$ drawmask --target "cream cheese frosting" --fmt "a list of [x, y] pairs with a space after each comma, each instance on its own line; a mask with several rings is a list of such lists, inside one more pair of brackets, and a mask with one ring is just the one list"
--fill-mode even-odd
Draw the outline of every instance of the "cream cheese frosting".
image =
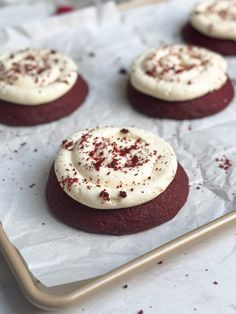
[[208, 0], [197, 4], [193, 11], [191, 15], [190, 22], [193, 27], [200, 32], [210, 37], [221, 39], [230, 40], [236, 41], [236, 0]]
[[155, 49], [150, 50], [136, 58], [131, 67], [131, 83], [134, 88], [143, 93], [167, 101], [183, 101], [195, 99], [215, 90], [220, 89], [225, 83], [227, 79], [227, 64], [223, 57], [206, 49], [192, 46], [182, 45], [171, 45]]
[[59, 98], [68, 92], [74, 85], [78, 77], [76, 64], [68, 57], [53, 50], [26, 49], [10, 54], [4, 54], [0, 56], [0, 99], [16, 104], [29, 105], [39, 105], [47, 103]]
[[129, 207], [139, 205], [147, 202], [155, 198], [167, 188], [172, 181], [176, 173], [177, 167], [177, 160], [174, 152], [168, 143], [155, 134], [138, 128], [121, 128], [105, 127], [86, 130], [75, 133], [62, 143], [54, 164], [55, 171], [58, 181], [63, 189], [70, 197], [83, 204], [93, 208], [104, 210]]

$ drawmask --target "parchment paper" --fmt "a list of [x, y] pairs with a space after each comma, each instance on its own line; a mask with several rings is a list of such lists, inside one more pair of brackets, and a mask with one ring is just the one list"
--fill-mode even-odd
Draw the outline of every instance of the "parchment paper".
[[[45, 284], [52, 285], [91, 277], [110, 270], [174, 238], [235, 208], [236, 202], [235, 194], [236, 178], [235, 164], [236, 160], [236, 138], [235, 134], [236, 114], [236, 101], [219, 114], [199, 120], [181, 122], [166, 120], [152, 119], [135, 112], [130, 106], [126, 98], [126, 87], [128, 76], [120, 73], [120, 69], [128, 69], [134, 57], [148, 48], [166, 43], [177, 43], [181, 41], [179, 30], [186, 21], [191, 8], [196, 1], [173, 0], [161, 4], [133, 10], [119, 15], [114, 4], [109, 3], [104, 6], [102, 14], [98, 16], [94, 7], [67, 15], [50, 18], [0, 31], [1, 52], [12, 51], [26, 47], [49, 47], [67, 54], [77, 62], [80, 72], [88, 82], [90, 87], [90, 94], [83, 106], [70, 116], [56, 122], [36, 127], [16, 128], [0, 125], [1, 156], [0, 173], [0, 218], [10, 238], [21, 252], [34, 275]], [[76, 130], [100, 125], [127, 126], [141, 127], [158, 134], [167, 140], [174, 148], [180, 161], [185, 168], [190, 178], [190, 194], [186, 205], [174, 219], [164, 225], [138, 234], [120, 237], [88, 234], [68, 227], [56, 220], [49, 212], [45, 199], [45, 187], [49, 170], [61, 141]], [[228, 58], [230, 75], [232, 79], [236, 78], [236, 58]], [[220, 168], [221, 162], [215, 159], [230, 158], [232, 165], [227, 171]]]

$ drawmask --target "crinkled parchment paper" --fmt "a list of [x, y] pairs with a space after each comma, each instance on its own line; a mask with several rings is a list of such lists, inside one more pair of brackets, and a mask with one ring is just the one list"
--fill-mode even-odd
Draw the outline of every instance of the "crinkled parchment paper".
[[[159, 46], [165, 43], [177, 43], [181, 41], [180, 30], [187, 19], [194, 1], [175, 0], [157, 5], [149, 6], [133, 10], [120, 15], [112, 3], [106, 4], [103, 9], [102, 14], [98, 16], [94, 7], [66, 15], [48, 18], [41, 21], [30, 22], [14, 28], [5, 28], [0, 31], [1, 52], [12, 51], [26, 47], [39, 47], [56, 49], [71, 56], [77, 63], [81, 74], [86, 78], [90, 87], [90, 94], [83, 106], [70, 116], [59, 121], [36, 127], [16, 128], [0, 125], [1, 156], [0, 173], [0, 218], [10, 238], [23, 255], [34, 275], [46, 284], [51, 285], [82, 279], [106, 272], [176, 237], [233, 209], [236, 204], [235, 192], [236, 180], [236, 138], [235, 134], [236, 124], [236, 100], [225, 110], [217, 115], [194, 121], [175, 121], [152, 119], [135, 112], [130, 106], [126, 98], [126, 87], [128, 75], [120, 73], [120, 69], [128, 69], [134, 57], [149, 47]], [[189, 198], [185, 206], [173, 220], [159, 227], [138, 234], [120, 237], [88, 234], [68, 227], [56, 220], [48, 210], [45, 198], [45, 187], [49, 170], [61, 141], [75, 131], [85, 128], [105, 125], [141, 127], [158, 134], [168, 141], [174, 148], [180, 161], [188, 173], [191, 185]], [[236, 58], [228, 58], [230, 77], [236, 79]], [[220, 167], [221, 162], [215, 160], [224, 156], [231, 160], [232, 166], [226, 171]]]

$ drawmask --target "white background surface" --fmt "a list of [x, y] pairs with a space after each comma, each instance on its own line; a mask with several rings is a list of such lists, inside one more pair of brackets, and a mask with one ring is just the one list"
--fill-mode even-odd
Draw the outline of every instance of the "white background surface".
[[[0, 217], [11, 239], [20, 250], [35, 275], [47, 285], [84, 278], [106, 271], [159, 245], [164, 242], [219, 216], [235, 207], [235, 197], [236, 173], [234, 165], [236, 161], [235, 151], [236, 139], [234, 134], [235, 126], [236, 101], [222, 113], [202, 120], [178, 122], [147, 118], [133, 111], [128, 104], [125, 95], [127, 76], [119, 74], [119, 68], [129, 68], [130, 63], [136, 55], [149, 47], [180, 41], [179, 30], [184, 22], [194, 1], [175, 0], [167, 3], [135, 10], [119, 16], [112, 4], [105, 6], [102, 16], [97, 16], [95, 10], [91, 9], [57, 17], [47, 17], [52, 11], [52, 5], [41, 4], [42, 14], [37, 20], [22, 23], [21, 15], [30, 17], [36, 12], [35, 5], [8, 9], [18, 10], [19, 21], [12, 27], [1, 26], [0, 32], [1, 44], [1, 51], [11, 51], [30, 46], [54, 48], [70, 55], [78, 64], [80, 71], [89, 82], [91, 92], [85, 104], [71, 116], [48, 125], [31, 128], [13, 128], [0, 126], [1, 151], [0, 180], [3, 180], [0, 189]], [[179, 160], [186, 167], [191, 183], [191, 193], [187, 204], [174, 220], [158, 228], [132, 236], [124, 237], [111, 237], [91, 235], [73, 230], [57, 222], [48, 212], [44, 198], [44, 189], [47, 178], [47, 174], [61, 140], [77, 129], [107, 124], [142, 127], [158, 133], [172, 144], [178, 155]], [[183, 252], [148, 271], [103, 293], [75, 309], [64, 313], [136, 313], [142, 309], [147, 313], [236, 313], [234, 286], [236, 279], [235, 261], [236, 243], [236, 226], [214, 239], [206, 241], [194, 249]], [[19, 291], [4, 262], [0, 256], [0, 313], [42, 313], [27, 303]], [[233, 166], [227, 174], [219, 166], [215, 158], [225, 155], [232, 160]], [[231, 77], [236, 78], [234, 67], [236, 58], [229, 58]], [[123, 290], [122, 285], [127, 283], [129, 288]], [[196, 188], [199, 183], [203, 184], [198, 191]], [[95, 57], [90, 57], [90, 52], [95, 52]], [[30, 184], [36, 185], [29, 189]]]

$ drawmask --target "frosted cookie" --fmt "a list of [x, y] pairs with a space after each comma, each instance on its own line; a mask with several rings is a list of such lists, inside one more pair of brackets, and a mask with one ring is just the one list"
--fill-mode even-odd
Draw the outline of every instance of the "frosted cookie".
[[145, 130], [134, 128], [119, 128], [108, 127], [87, 130], [78, 132], [63, 141], [50, 172], [46, 189], [47, 201], [52, 212], [62, 221], [71, 226], [87, 232], [120, 235], [135, 233], [157, 226], [173, 218], [183, 206], [186, 201], [189, 191], [188, 178], [183, 168], [177, 161], [175, 153], [168, 143], [156, 135]]
[[183, 36], [186, 41], [195, 45], [202, 46], [220, 53], [228, 55], [236, 55], [236, 0], [208, 0], [200, 3], [195, 6], [192, 13], [190, 18], [190, 22], [183, 28]]
[[225, 108], [229, 104], [233, 97], [234, 93], [232, 84], [227, 75], [227, 64], [223, 57], [217, 54], [205, 49], [192, 46], [180, 45], [172, 45], [150, 50], [136, 58], [132, 65], [130, 79], [128, 86], [128, 99], [135, 109], [153, 117], [184, 120], [182, 119], [189, 119], [200, 118], [214, 114]]
[[0, 123], [19, 126], [27, 126], [45, 123], [59, 119], [71, 113], [79, 107], [85, 99], [88, 92], [88, 87], [86, 83], [78, 73], [77, 67], [73, 60], [66, 56], [53, 50], [27, 49], [10, 54], [5, 54], [0, 56]]

